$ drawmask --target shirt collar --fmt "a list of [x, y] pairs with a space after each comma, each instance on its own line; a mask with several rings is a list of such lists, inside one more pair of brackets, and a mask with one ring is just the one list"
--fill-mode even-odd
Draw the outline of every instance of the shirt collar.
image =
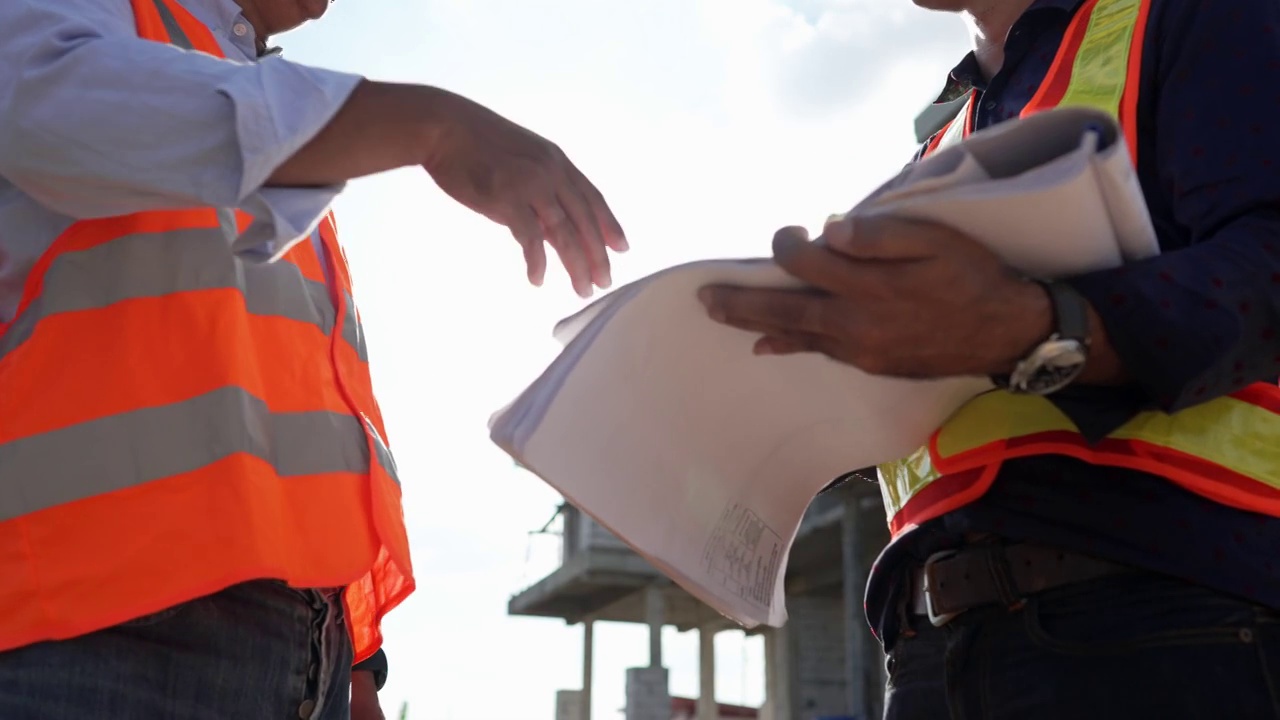
[[[183, 6], [210, 29], [216, 36], [220, 36], [239, 49], [250, 59], [258, 58], [256, 32], [245, 17], [239, 4], [234, 0], [181, 0]], [[280, 54], [280, 48], [269, 48], [261, 56]]]
[[[935, 105], [950, 102], [974, 89], [984, 90], [986, 85], [974, 52], [969, 52], [949, 73], [942, 90], [934, 101]], [[1085, 0], [1035, 0], [1017, 21], [1020, 22], [1030, 13], [1047, 10], [1054, 10], [1073, 13]]]

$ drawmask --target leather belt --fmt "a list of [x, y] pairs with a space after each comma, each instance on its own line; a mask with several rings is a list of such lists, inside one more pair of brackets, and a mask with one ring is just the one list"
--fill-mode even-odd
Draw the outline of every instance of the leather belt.
[[913, 570], [911, 611], [918, 615], [927, 616], [933, 625], [941, 627], [961, 613], [980, 607], [1001, 604], [1016, 610], [1031, 595], [1071, 584], [1134, 571], [1130, 567], [1088, 556], [1039, 545], [984, 543], [936, 553], [921, 566]]

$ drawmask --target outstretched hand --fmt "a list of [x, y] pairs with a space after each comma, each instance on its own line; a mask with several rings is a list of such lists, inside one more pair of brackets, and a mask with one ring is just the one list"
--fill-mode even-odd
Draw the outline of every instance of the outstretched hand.
[[554, 143], [465, 98], [452, 95], [441, 111], [440, 135], [432, 145], [436, 149], [422, 165], [442, 189], [461, 204], [508, 228], [522, 247], [531, 284], [543, 284], [547, 262], [544, 242], [556, 250], [579, 296], [590, 297], [593, 286], [606, 289], [612, 283], [608, 250], [623, 252], [628, 248], [622, 229], [602, 195]]

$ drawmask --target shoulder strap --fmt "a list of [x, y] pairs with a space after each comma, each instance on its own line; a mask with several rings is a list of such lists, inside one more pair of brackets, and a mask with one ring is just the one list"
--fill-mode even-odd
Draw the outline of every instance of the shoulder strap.
[[185, 50], [200, 51], [220, 58], [225, 56], [212, 33], [176, 0], [131, 0], [139, 37], [145, 39], [172, 45]]

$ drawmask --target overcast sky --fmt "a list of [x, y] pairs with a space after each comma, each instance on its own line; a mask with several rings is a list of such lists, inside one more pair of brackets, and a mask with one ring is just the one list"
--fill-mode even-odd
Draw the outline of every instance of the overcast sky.
[[[904, 0], [550, 0], [341, 0], [325, 20], [282, 39], [287, 58], [365, 74], [371, 78], [438, 84], [478, 100], [557, 142], [608, 197], [635, 249], [615, 263], [615, 282], [626, 282], [683, 260], [766, 254], [773, 230], [792, 223], [817, 228], [829, 213], [844, 211], [902, 166], [914, 149], [910, 123], [968, 47], [963, 26], [955, 17], [926, 14]], [[555, 568], [556, 546], [546, 538], [531, 544], [528, 533], [549, 519], [559, 498], [535, 477], [521, 472], [487, 440], [486, 419], [537, 375], [558, 350], [549, 333], [554, 321], [580, 307], [562, 272], [552, 272], [541, 291], [526, 287], [520, 253], [508, 235], [446, 200], [422, 172], [406, 170], [354, 183], [336, 205], [370, 345], [375, 381], [400, 467], [419, 590], [386, 624], [391, 671], [383, 702], [391, 716], [407, 698], [414, 720], [551, 720], [556, 690], [580, 687], [581, 630], [556, 621], [506, 617], [508, 597]], [[596, 630], [595, 719], [622, 717], [625, 668], [648, 664], [644, 628], [607, 625]], [[729, 632], [718, 638], [720, 701], [760, 703], [763, 672], [759, 643]], [[665, 653], [674, 695], [697, 695], [697, 636], [669, 633]]]

